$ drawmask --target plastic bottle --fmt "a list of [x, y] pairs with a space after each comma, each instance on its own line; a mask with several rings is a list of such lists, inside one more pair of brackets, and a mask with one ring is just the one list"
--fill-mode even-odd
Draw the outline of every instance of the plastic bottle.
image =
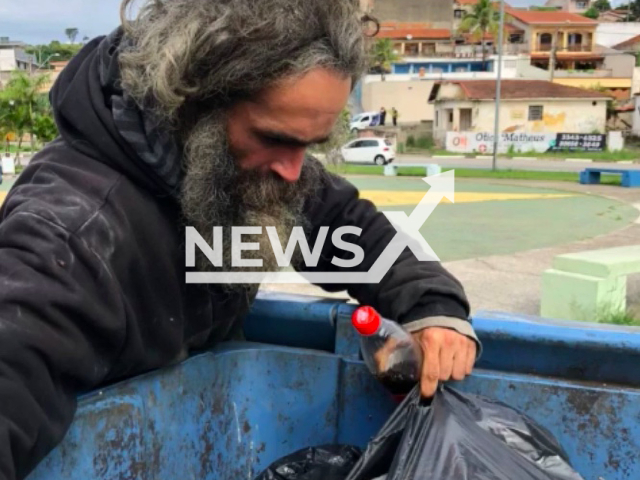
[[373, 375], [394, 395], [404, 395], [410, 392], [419, 381], [422, 362], [422, 349], [410, 333], [405, 330], [397, 323], [381, 317], [375, 309], [369, 306], [361, 306], [355, 310], [352, 316], [352, 324], [360, 334], [362, 356], [367, 366]]

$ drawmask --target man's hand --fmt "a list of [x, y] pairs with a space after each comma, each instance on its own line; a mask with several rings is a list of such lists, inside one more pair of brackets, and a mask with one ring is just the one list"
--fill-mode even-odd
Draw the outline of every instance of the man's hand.
[[451, 329], [435, 327], [429, 327], [414, 333], [414, 337], [420, 344], [424, 354], [421, 379], [421, 395], [428, 398], [433, 396], [437, 388], [439, 381], [462, 380], [471, 373], [476, 359], [476, 343], [471, 339]]

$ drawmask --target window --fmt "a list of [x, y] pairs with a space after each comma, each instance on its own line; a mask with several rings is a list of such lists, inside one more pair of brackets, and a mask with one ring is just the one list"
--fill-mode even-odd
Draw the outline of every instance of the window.
[[588, 2], [586, 1], [577, 1], [576, 3], [576, 7], [579, 9], [587, 9], [588, 7]]
[[453, 109], [450, 109], [448, 113], [449, 113], [449, 123], [453, 123], [454, 119], [454, 116]]
[[538, 121], [543, 119], [543, 106], [539, 105], [531, 105], [530, 107], [529, 105], [528, 116], [528, 120], [531, 121]]
[[363, 140], [361, 146], [364, 147], [376, 147], [380, 144], [378, 144], [378, 140]]
[[465, 10], [460, 9], [456, 9], [455, 11], [454, 9], [454, 18], [459, 19], [463, 18], [465, 13]]

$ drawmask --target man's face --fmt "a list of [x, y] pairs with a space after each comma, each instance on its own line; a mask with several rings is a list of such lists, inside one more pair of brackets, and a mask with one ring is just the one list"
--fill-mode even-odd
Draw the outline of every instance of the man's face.
[[326, 69], [316, 68], [300, 78], [290, 79], [268, 89], [253, 101], [244, 101], [232, 107], [228, 115], [227, 130], [229, 149], [239, 168], [243, 170], [252, 170], [275, 174], [283, 180], [290, 183], [296, 182], [300, 176], [306, 148], [313, 144], [320, 143], [327, 140], [341, 111], [347, 102], [351, 86], [351, 80]]
[[[301, 216], [303, 204], [311, 192], [318, 188], [321, 167], [314, 162], [304, 162], [306, 146], [328, 138], [349, 95], [350, 81], [318, 68], [301, 78], [281, 83], [267, 90], [253, 101], [240, 103], [229, 110], [212, 112], [198, 119], [196, 125], [184, 134], [185, 142], [185, 174], [180, 201], [186, 223], [194, 227], [211, 244], [213, 227], [225, 227], [224, 270], [230, 267], [229, 226], [275, 226], [285, 245], [294, 226], [305, 226], [305, 219]], [[261, 250], [248, 252], [243, 258], [257, 258], [263, 261], [262, 271], [273, 271], [278, 269], [268, 238], [264, 235], [254, 239], [247, 235], [246, 241], [259, 241]], [[212, 270], [206, 259], [197, 257], [198, 269]]]

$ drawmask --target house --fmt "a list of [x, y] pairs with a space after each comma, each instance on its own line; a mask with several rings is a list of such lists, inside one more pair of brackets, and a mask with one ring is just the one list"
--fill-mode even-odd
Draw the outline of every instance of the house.
[[632, 52], [640, 52], [640, 34], [629, 39], [615, 45], [612, 48], [619, 51]]
[[630, 10], [624, 9], [616, 9], [605, 11], [600, 13], [598, 17], [598, 22], [612, 23], [619, 22], [625, 22], [629, 19], [630, 15]]
[[12, 71], [17, 70], [22, 70], [32, 72], [38, 68], [35, 56], [26, 53], [27, 44], [19, 41], [12, 41], [6, 37], [0, 37], [0, 85], [9, 79]]
[[562, 11], [581, 14], [587, 11], [591, 7], [592, 1], [590, 0], [547, 0], [544, 7], [554, 7]]
[[[583, 133], [604, 132], [607, 118], [607, 102], [610, 98], [600, 92], [561, 85], [541, 80], [527, 80], [513, 79], [501, 81], [501, 99], [499, 131], [507, 133], [552, 133], [556, 132]], [[435, 112], [434, 125], [434, 138], [443, 144], [448, 132], [485, 132], [492, 131], [495, 119], [496, 80], [463, 80], [461, 81], [444, 81], [435, 84], [429, 96], [429, 103], [433, 104]]]
[[361, 7], [366, 4], [365, 10], [382, 22], [394, 21], [399, 22], [418, 22], [428, 24], [431, 28], [452, 30], [452, 22], [453, 0], [365, 0], [360, 3]]
[[531, 53], [531, 64], [543, 69], [549, 69], [552, 53], [555, 53], [555, 68], [562, 70], [591, 70], [600, 68], [605, 57], [595, 51], [594, 37], [598, 22], [578, 14], [561, 11], [531, 11], [509, 8], [507, 11], [514, 26], [521, 28], [524, 32], [524, 41], [528, 46]]
[[394, 50], [399, 56], [416, 57], [423, 57], [434, 56], [453, 53], [451, 29], [433, 28], [426, 24], [422, 23], [383, 22], [376, 38], [386, 39], [391, 39], [394, 45]]
[[[482, 79], [496, 79], [498, 57], [490, 55], [484, 63], [481, 58], [454, 58], [448, 57], [407, 59], [392, 66], [392, 73], [386, 75], [383, 82], [380, 74], [368, 74], [353, 92], [353, 104], [359, 106], [358, 111], [377, 111], [383, 106], [389, 110], [394, 106], [401, 114], [402, 124], [413, 123], [429, 123], [434, 121], [434, 107], [427, 101], [435, 82], [446, 80]], [[502, 78], [514, 78], [518, 76], [519, 66], [529, 62], [517, 56], [504, 55], [502, 61]]]

